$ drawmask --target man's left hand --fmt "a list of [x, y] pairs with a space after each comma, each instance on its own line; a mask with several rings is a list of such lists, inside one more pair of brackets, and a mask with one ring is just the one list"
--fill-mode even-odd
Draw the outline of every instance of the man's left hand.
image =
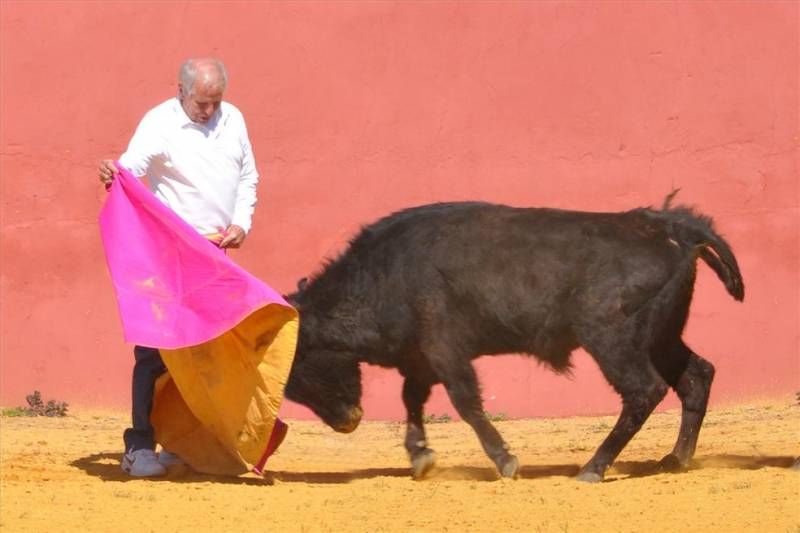
[[218, 246], [223, 249], [228, 248], [239, 248], [245, 240], [246, 234], [241, 227], [231, 224], [225, 231], [225, 236], [220, 242]]

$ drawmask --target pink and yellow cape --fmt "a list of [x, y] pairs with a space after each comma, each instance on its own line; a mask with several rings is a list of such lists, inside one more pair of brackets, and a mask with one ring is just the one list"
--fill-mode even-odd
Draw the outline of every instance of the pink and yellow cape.
[[121, 317], [126, 342], [158, 348], [168, 370], [157, 382], [151, 419], [158, 443], [179, 456], [197, 471], [216, 474], [239, 474], [249, 471], [261, 472], [267, 458], [281, 442], [287, 427], [276, 418], [294, 355], [299, 322], [297, 313], [278, 293], [231, 261], [225, 254], [158, 200], [141, 182], [118, 164], [120, 172], [112, 185], [100, 215], [101, 235]]

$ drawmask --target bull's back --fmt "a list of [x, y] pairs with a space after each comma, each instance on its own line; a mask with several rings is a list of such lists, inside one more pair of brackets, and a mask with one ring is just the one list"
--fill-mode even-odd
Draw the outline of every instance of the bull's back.
[[535, 208], [515, 208], [502, 205], [469, 202], [464, 203], [434, 204], [402, 211], [365, 228], [350, 250], [376, 272], [391, 270], [390, 274], [404, 278], [412, 294], [415, 287], [428, 290], [438, 280], [442, 289], [462, 298], [480, 295], [492, 300], [492, 294], [529, 299], [534, 293], [544, 307], [550, 302], [564, 303], [565, 291], [576, 297], [589, 278], [602, 277], [608, 281], [599, 285], [619, 284], [627, 278], [640, 287], [665, 283], [682, 255], [668, 241], [662, 229], [634, 213], [595, 213]]
[[500, 205], [470, 202], [428, 205], [401, 211], [364, 228], [344, 254], [325, 271], [313, 285], [335, 285], [337, 296], [356, 295], [352, 303], [348, 297], [333, 299], [340, 309], [373, 306], [366, 314], [384, 345], [375, 347], [376, 355], [390, 347], [392, 351], [415, 343], [412, 338], [420, 333], [418, 321], [423, 311], [439, 313], [442, 322], [436, 328], [456, 328], [470, 332], [481, 353], [505, 353], [515, 351], [535, 353], [557, 365], [577, 343], [573, 330], [574, 322], [599, 316], [618, 321], [650, 299], [668, 280], [680, 258], [661, 235], [651, 220], [646, 225], [636, 213], [592, 213], [533, 208], [516, 208]]
[[580, 232], [578, 227], [556, 223], [560, 212], [544, 209], [519, 209], [500, 205], [477, 203], [452, 203], [423, 206], [399, 212], [365, 228], [346, 254], [368, 271], [392, 279], [402, 278], [411, 294], [417, 289], [426, 291], [434, 287], [457, 296], [475, 295], [484, 291], [506, 293], [516, 288], [528, 289], [544, 282], [543, 276], [551, 278], [546, 285], [552, 286], [553, 278], [565, 273], [554, 266], [567, 260], [577, 261], [581, 254], [574, 244]]

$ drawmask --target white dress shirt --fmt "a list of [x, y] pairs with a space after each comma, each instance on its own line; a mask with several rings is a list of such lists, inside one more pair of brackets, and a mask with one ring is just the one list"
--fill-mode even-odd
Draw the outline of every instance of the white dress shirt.
[[118, 161], [138, 177], [145, 177], [150, 190], [161, 200], [201, 234], [214, 234], [234, 223], [245, 231], [249, 232], [256, 199], [257, 173], [252, 149], [243, 116], [236, 107], [224, 101], [206, 124], [196, 124], [189, 119], [177, 98], [172, 98], [150, 110], [143, 118], [132, 138], [126, 151]]

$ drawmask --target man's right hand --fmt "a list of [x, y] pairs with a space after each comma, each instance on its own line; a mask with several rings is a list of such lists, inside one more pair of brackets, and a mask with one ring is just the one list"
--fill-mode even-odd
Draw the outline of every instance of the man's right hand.
[[115, 177], [118, 172], [113, 160], [108, 159], [106, 160], [102, 160], [99, 167], [99, 178], [102, 183], [108, 188], [111, 184]]

